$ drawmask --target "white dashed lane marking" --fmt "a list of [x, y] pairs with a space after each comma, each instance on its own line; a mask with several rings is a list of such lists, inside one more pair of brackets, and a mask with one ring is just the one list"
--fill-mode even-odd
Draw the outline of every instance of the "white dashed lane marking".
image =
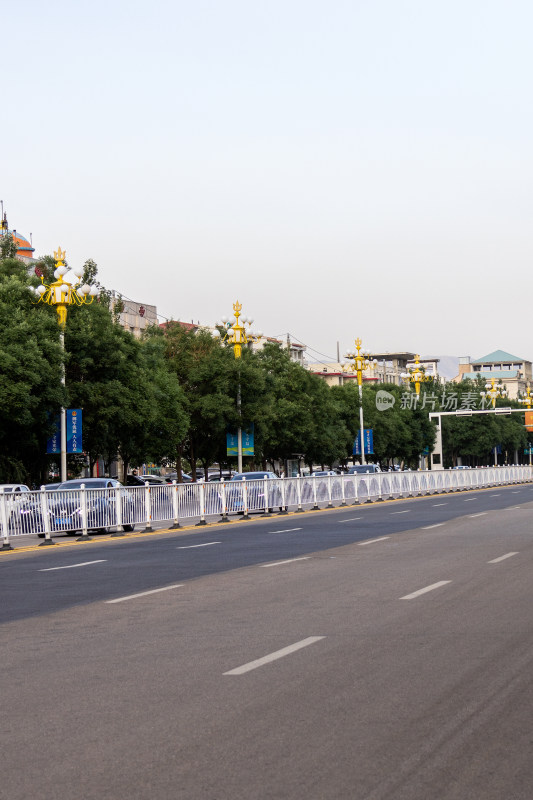
[[298, 531], [302, 530], [302, 528], [295, 528], [291, 529], [287, 529], [275, 531], [269, 531], [269, 533], [274, 534], [286, 533]]
[[211, 542], [192, 545], [186, 546], [179, 546], [175, 549], [190, 549], [209, 546], [219, 544], [222, 542], [218, 541], [214, 541], [216, 542]]
[[265, 656], [223, 673], [225, 675], [241, 675], [269, 663], [284, 657], [293, 653], [325, 638], [324, 636], [312, 636], [307, 638]]
[[416, 591], [401, 598], [400, 599], [408, 600], [416, 598], [424, 594], [434, 590], [452, 582], [448, 580], [444, 580], [433, 584]]
[[518, 552], [511, 552], [492, 560], [486, 563], [493, 564], [500, 562], [518, 554]]
[[94, 560], [96, 561], [84, 562], [80, 562], [82, 563], [54, 567], [37, 570], [42, 572], [47, 571], [51, 571], [63, 569], [68, 569], [72, 568], [81, 567], [94, 564], [104, 563], [107, 560]]
[[363, 546], [383, 541], [389, 539], [389, 537], [385, 536], [386, 537], [382, 537], [358, 543], [358, 546]]
[[263, 568], [273, 567], [275, 566], [287, 564], [303, 560], [307, 560], [311, 557], [309, 556], [305, 557], [300, 557], [281, 561], [260, 565]]
[[122, 602], [154, 594], [173, 589], [182, 587], [185, 584], [177, 584], [148, 591], [118, 598], [112, 600], [104, 601], [108, 604], [113, 604]]

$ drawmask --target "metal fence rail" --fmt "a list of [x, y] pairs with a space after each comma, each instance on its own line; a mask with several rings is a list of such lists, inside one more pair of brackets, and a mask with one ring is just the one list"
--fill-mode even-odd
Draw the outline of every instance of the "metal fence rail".
[[371, 502], [443, 492], [468, 490], [533, 481], [533, 467], [525, 465], [461, 470], [443, 470], [408, 472], [389, 472], [332, 476], [320, 476], [162, 485], [158, 486], [104, 488], [45, 491], [45, 489], [17, 494], [0, 492], [0, 530], [4, 549], [10, 549], [10, 537], [39, 534], [49, 542], [56, 533], [79, 534], [86, 539], [92, 531], [132, 531], [136, 525], [151, 531], [153, 523], [167, 522], [174, 528], [198, 518], [200, 524], [206, 524], [208, 518], [218, 517], [226, 522], [230, 515], [240, 515], [245, 519], [254, 513], [274, 513]]

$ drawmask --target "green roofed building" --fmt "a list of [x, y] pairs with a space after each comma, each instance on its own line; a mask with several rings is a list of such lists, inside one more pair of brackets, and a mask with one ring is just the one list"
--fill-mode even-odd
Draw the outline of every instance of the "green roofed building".
[[511, 354], [502, 350], [497, 350], [473, 361], [468, 357], [460, 357], [459, 362], [459, 374], [455, 381], [482, 379], [489, 382], [493, 377], [499, 384], [500, 380], [507, 388], [509, 399], [516, 399], [526, 388], [527, 384], [532, 382], [532, 362], [520, 357]]

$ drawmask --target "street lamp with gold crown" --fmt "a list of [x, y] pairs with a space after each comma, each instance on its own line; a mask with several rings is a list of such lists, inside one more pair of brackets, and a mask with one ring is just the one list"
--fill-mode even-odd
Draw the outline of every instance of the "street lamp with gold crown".
[[[41, 284], [33, 290], [38, 297], [37, 303], [47, 304], [56, 308], [60, 333], [60, 342], [62, 351], [64, 356], [64, 334], [66, 325], [68, 306], [75, 306], [90, 305], [98, 294], [98, 288], [87, 284], [79, 285], [85, 269], [79, 267], [71, 270], [64, 263], [66, 253], [59, 248], [53, 255], [56, 262], [56, 268], [54, 272], [55, 281], [47, 284], [41, 275]], [[62, 406], [60, 415], [61, 443], [61, 482], [67, 480], [66, 426], [66, 410]], [[61, 383], [65, 386], [65, 370], [63, 357]], [[76, 280], [66, 279], [66, 274], [75, 276]]]
[[[504, 398], [508, 395], [506, 388], [500, 383], [498, 386], [494, 377], [489, 381], [485, 385], [486, 392], [480, 392], [481, 397], [490, 399], [492, 403], [492, 408], [494, 409], [496, 405], [496, 401], [498, 397]], [[493, 451], [494, 455], [494, 466], [498, 467], [498, 446], [495, 446]]]
[[420, 389], [421, 383], [431, 380], [431, 376], [427, 375], [424, 366], [420, 364], [420, 356], [415, 354], [415, 362], [413, 366], [408, 368], [408, 372], [401, 374], [401, 378], [407, 381], [414, 386], [417, 397], [420, 395]]
[[[530, 424], [532, 420], [531, 408], [533, 404], [533, 395], [530, 390], [529, 382], [526, 387], [526, 394], [519, 398], [518, 402], [526, 406], [525, 423], [526, 431], [531, 432], [533, 431], [533, 426]], [[532, 449], [531, 442], [528, 442], [529, 458], [529, 464], [531, 467], [532, 461]]]
[[480, 393], [483, 398], [487, 397], [491, 400], [493, 409], [496, 405], [496, 399], [499, 397], [503, 398], [507, 396], [507, 391], [501, 383], [498, 386], [494, 377], [490, 381], [485, 384], [486, 392], [482, 392]]
[[[243, 316], [241, 318], [242, 305], [237, 300], [233, 305], [234, 319], [230, 320], [226, 317], [222, 318], [221, 322], [216, 322], [213, 336], [218, 337], [222, 336], [222, 341], [233, 346], [235, 358], [239, 360], [242, 356], [242, 349], [243, 345], [251, 344], [260, 340], [263, 336], [263, 332], [255, 332], [250, 328], [253, 323], [253, 319]], [[237, 433], [237, 444], [238, 472], [242, 474], [242, 438], [241, 415], [241, 394], [240, 371], [239, 376], [237, 399], [237, 408], [239, 419], [239, 425]], [[249, 326], [247, 331], [245, 326]]]
[[363, 406], [362, 392], [363, 372], [374, 369], [377, 364], [377, 360], [370, 357], [370, 353], [361, 352], [362, 341], [359, 337], [354, 340], [356, 352], [351, 351], [346, 353], [345, 356], [349, 361], [349, 363], [342, 363], [341, 366], [344, 372], [355, 372], [357, 376], [360, 404], [359, 414], [360, 418], [361, 464], [365, 465], [365, 461]]

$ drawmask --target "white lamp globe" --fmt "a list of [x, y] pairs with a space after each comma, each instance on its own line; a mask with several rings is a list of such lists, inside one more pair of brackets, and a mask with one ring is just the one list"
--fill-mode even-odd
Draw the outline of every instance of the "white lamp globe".
[[56, 279], [57, 280], [61, 277], [62, 273], [60, 272], [59, 268], [56, 268], [54, 271], [54, 276]]
[[213, 338], [220, 338], [220, 333], [216, 328], [212, 333]]
[[221, 319], [222, 323], [225, 325], [229, 322], [228, 317], [224, 316]]
[[37, 287], [35, 290], [36, 293], [42, 296], [46, 291], [46, 287], [42, 284], [38, 286]]
[[262, 338], [264, 334], [262, 333], [264, 332], [260, 331], [257, 334], [258, 338]]
[[78, 293], [82, 295], [87, 295], [89, 292], [91, 287], [87, 284], [83, 284], [78, 290]]
[[98, 296], [99, 292], [97, 287], [95, 286], [91, 286], [89, 291], [89, 295], [93, 297], [94, 297]]
[[68, 268], [64, 266], [59, 266], [56, 271], [60, 277], [64, 276], [69, 270]]
[[72, 270], [73, 274], [79, 279], [81, 279], [84, 273], [84, 268], [82, 267], [76, 267], [76, 268]]

